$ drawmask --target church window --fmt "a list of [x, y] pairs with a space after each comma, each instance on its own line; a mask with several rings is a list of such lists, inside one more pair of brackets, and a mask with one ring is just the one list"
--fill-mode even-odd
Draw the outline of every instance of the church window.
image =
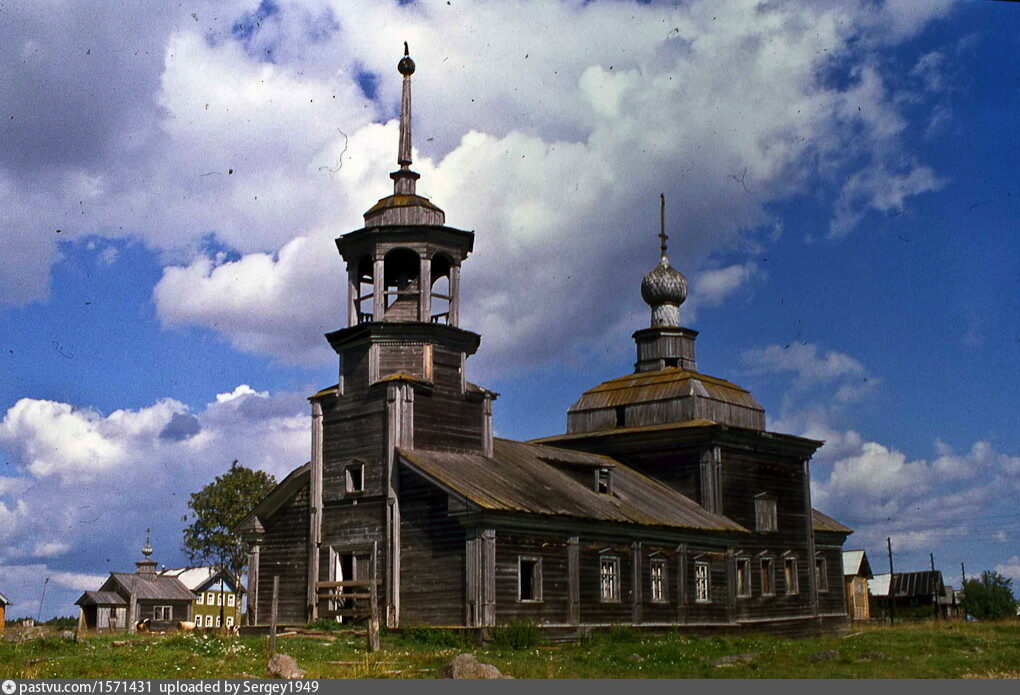
[[751, 559], [744, 557], [736, 558], [736, 567], [737, 595], [741, 597], [747, 597], [751, 596]]
[[761, 593], [764, 596], [772, 596], [775, 592], [774, 583], [775, 585], [774, 564], [772, 558], [761, 558], [760, 563], [760, 571]]
[[620, 599], [620, 562], [619, 557], [604, 555], [600, 557], [600, 598], [602, 602], [618, 602]]
[[611, 469], [604, 467], [596, 469], [596, 491], [600, 494], [612, 494], [612, 474]]
[[788, 557], [784, 559], [784, 577], [787, 595], [793, 595], [799, 593], [799, 580], [797, 568], [797, 563], [796, 558]]
[[828, 589], [827, 564], [825, 558], [819, 557], [815, 559], [816, 582], [817, 588], [819, 592], [827, 591]]
[[760, 532], [768, 532], [777, 530], [777, 507], [775, 499], [764, 493], [755, 496], [755, 511], [756, 529]]
[[541, 558], [535, 557], [527, 557], [521, 556], [519, 560], [519, 601], [524, 602], [542, 602], [542, 569]]
[[711, 582], [710, 577], [710, 569], [709, 562], [699, 561], [695, 563], [695, 601], [702, 603], [706, 603], [710, 601]]
[[666, 571], [667, 561], [662, 558], [653, 558], [649, 561], [650, 575], [650, 597], [652, 602], [663, 603], [667, 602], [666, 587], [667, 583], [666, 576]]
[[364, 464], [355, 464], [347, 466], [345, 470], [346, 478], [346, 484], [347, 492], [360, 492], [364, 490]]

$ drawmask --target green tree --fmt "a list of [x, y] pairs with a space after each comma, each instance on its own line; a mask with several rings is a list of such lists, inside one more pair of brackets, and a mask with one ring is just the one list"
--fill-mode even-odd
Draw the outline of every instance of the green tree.
[[984, 571], [979, 579], [970, 579], [964, 584], [962, 606], [967, 614], [979, 620], [993, 620], [1016, 616], [1017, 602], [1012, 590], [1012, 580], [994, 571]]
[[[182, 549], [191, 561], [198, 564], [210, 564], [221, 570], [226, 570], [239, 580], [247, 565], [247, 553], [242, 538], [233, 532], [234, 527], [251, 512], [255, 505], [273, 489], [276, 483], [274, 477], [264, 472], [253, 470], [241, 465], [235, 459], [227, 473], [217, 477], [198, 492], [191, 495], [188, 504], [191, 513], [182, 516], [182, 521], [191, 522], [184, 530], [184, 541]], [[221, 605], [221, 624], [224, 610]]]

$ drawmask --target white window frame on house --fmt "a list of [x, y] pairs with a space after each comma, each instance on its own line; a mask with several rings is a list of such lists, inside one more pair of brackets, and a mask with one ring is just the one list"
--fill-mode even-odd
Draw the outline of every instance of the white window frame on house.
[[783, 557], [784, 565], [784, 576], [785, 590], [787, 595], [794, 595], [799, 594], [799, 575], [797, 558], [795, 556], [787, 555]]
[[172, 605], [158, 605], [153, 607], [153, 620], [158, 621], [173, 621], [173, 609]]
[[[364, 492], [365, 488], [365, 464], [361, 462], [357, 462], [345, 466], [344, 472], [345, 482], [345, 488], [347, 493], [355, 493]], [[354, 470], [358, 472], [356, 479], [353, 474]]]
[[221, 617], [218, 613], [215, 617], [215, 627], [218, 627], [217, 628], [221, 626]]
[[227, 593], [227, 607], [234, 607], [236, 604], [236, 595], [233, 593]]
[[205, 601], [205, 593], [203, 592], [198, 592], [196, 603], [198, 605], [204, 605]]
[[207, 591], [207, 605], [211, 606], [215, 606], [215, 592], [211, 591]]
[[223, 606], [224, 604], [224, 596], [222, 592], [218, 592], [217, 595], [217, 601], [216, 605], [219, 606]]
[[649, 573], [650, 587], [649, 598], [652, 603], [668, 603], [668, 561], [662, 557], [653, 557], [649, 559]]
[[815, 561], [816, 582], [817, 592], [827, 592], [828, 588], [827, 561], [825, 557], [820, 556], [816, 556]]
[[595, 472], [595, 489], [599, 494], [612, 495], [613, 491], [612, 469], [609, 467], [598, 467]]
[[700, 560], [696, 560], [694, 566], [695, 602], [700, 603], [709, 603], [711, 600], [711, 566], [708, 561]]
[[226, 627], [233, 627], [234, 623], [234, 618], [231, 614], [226, 617]]
[[[539, 556], [519, 556], [518, 561], [518, 601], [522, 603], [542, 603], [542, 558]], [[531, 597], [524, 597], [524, 591], [525, 585], [524, 578], [526, 569], [530, 570], [531, 593]]]
[[761, 596], [774, 596], [776, 592], [775, 580], [776, 578], [774, 558], [770, 555], [763, 555], [759, 557], [759, 579], [761, 587]]
[[601, 554], [599, 557], [599, 573], [600, 601], [603, 603], [619, 603], [621, 594], [620, 585], [620, 558], [616, 555]]
[[768, 493], [759, 493], [755, 498], [755, 519], [756, 531], [761, 532], [773, 532], [778, 530], [778, 523], [777, 504], [775, 498]]
[[213, 623], [214, 619], [212, 614], [206, 614], [205, 617], [205, 627], [213, 627]]
[[736, 559], [736, 592], [738, 598], [747, 598], [752, 596], [751, 565], [751, 558], [744, 556], [738, 556]]

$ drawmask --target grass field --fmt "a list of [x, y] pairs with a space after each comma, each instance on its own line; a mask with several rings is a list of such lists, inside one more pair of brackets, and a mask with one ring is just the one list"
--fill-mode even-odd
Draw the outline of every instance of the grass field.
[[[320, 637], [298, 636], [278, 638], [278, 649], [293, 656], [310, 677], [347, 678], [432, 678], [438, 667], [460, 652], [473, 651], [480, 661], [493, 664], [515, 678], [962, 678], [1020, 678], [1020, 622], [1004, 623], [949, 623], [860, 628], [843, 637], [785, 640], [764, 636], [694, 638], [676, 634], [654, 637], [623, 629], [576, 644], [534, 646], [524, 649], [507, 646], [480, 648], [456, 644], [456, 635], [423, 630], [413, 638], [385, 634], [381, 652], [366, 653], [363, 638], [339, 632], [332, 641]], [[0, 678], [263, 677], [265, 672], [267, 642], [265, 637], [225, 637], [210, 635], [180, 634], [164, 636], [97, 636], [75, 641], [52, 637], [20, 643], [0, 639]], [[755, 655], [732, 665], [713, 665], [719, 658], [744, 654]]]

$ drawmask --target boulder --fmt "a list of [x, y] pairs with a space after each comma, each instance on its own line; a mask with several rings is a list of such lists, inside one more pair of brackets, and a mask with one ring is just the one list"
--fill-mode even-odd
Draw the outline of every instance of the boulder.
[[444, 679], [500, 679], [509, 678], [509, 676], [504, 676], [495, 666], [478, 662], [475, 656], [469, 653], [464, 653], [455, 657], [449, 662], [441, 667], [437, 674], [437, 678]]
[[712, 665], [715, 667], [731, 666], [749, 663], [755, 660], [760, 655], [757, 653], [751, 652], [753, 653], [745, 653], [721, 657], [713, 660]]
[[68, 641], [77, 641], [77, 635], [76, 631], [72, 630], [63, 630], [58, 633], [58, 638]]
[[269, 658], [267, 669], [270, 677], [285, 679], [300, 679], [304, 677], [305, 671], [299, 668], [296, 662], [291, 656], [282, 653], [278, 653]]
[[867, 662], [884, 660], [886, 657], [884, 653], [876, 651], [872, 652], [864, 652], [859, 655], [859, 660]]
[[836, 661], [840, 656], [838, 650], [824, 650], [809, 655], [808, 660], [813, 663], [816, 663], [828, 661]]

